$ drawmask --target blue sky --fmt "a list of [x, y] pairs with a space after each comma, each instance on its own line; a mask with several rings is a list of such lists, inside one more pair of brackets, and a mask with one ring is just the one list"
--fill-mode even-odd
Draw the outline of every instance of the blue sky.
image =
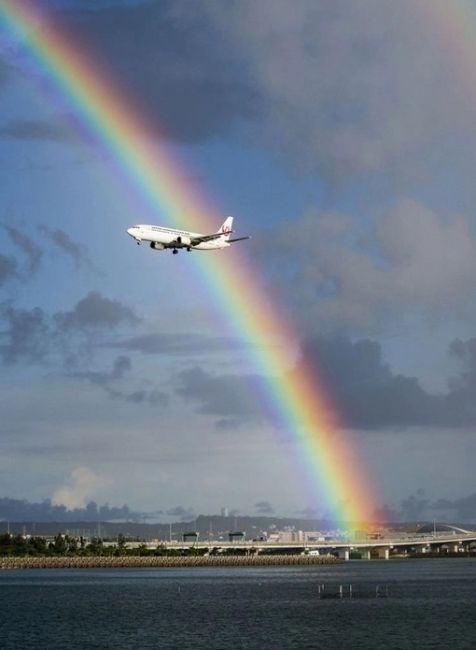
[[[385, 504], [404, 517], [407, 496], [418, 493], [421, 517], [456, 517], [458, 500], [474, 493], [476, 350], [474, 191], [475, 112], [470, 97], [456, 92], [457, 60], [448, 58], [441, 40], [410, 1], [402, 0], [398, 12], [374, 0], [352, 4], [340, 0], [233, 2], [71, 2], [44, 2], [66, 25], [168, 137], [167, 146], [183, 160], [188, 182], [225, 214], [235, 215], [237, 234], [253, 235], [242, 244], [284, 313], [292, 313], [300, 349], [323, 373], [348, 428], [346, 433], [359, 448], [379, 505]], [[73, 507], [92, 500], [167, 514], [179, 505], [186, 514], [218, 511], [223, 506], [252, 514], [265, 501], [277, 514], [325, 513], [326, 503], [315, 503], [299, 476], [299, 449], [267, 420], [253, 390], [255, 369], [196, 273], [193, 256], [160, 254], [134, 246], [124, 231], [144, 219], [132, 189], [118, 180], [102, 151], [75, 126], [74, 107], [44, 91], [45, 71], [32, 69], [20, 48], [5, 48], [5, 33], [0, 31], [0, 151], [1, 202], [0, 290], [1, 422], [0, 495], [36, 500], [50, 498]]]

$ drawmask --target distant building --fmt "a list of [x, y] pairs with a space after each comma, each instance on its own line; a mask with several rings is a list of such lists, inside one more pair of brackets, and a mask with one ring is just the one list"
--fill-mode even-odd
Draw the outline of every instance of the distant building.
[[324, 541], [324, 534], [314, 531], [288, 530], [284, 530], [282, 531], [274, 531], [268, 535], [268, 541], [272, 542], [289, 543], [318, 542]]
[[228, 507], [222, 507], [221, 510], [221, 516], [224, 517], [228, 517], [229, 515], [229, 511]]

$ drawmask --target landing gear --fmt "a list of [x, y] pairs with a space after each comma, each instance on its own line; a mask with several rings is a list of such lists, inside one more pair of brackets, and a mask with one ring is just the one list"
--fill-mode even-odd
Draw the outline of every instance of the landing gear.
[[141, 245], [141, 240], [136, 240], [137, 245]]
[[173, 249], [172, 252], [174, 255], [178, 254], [178, 250], [177, 249]]
[[187, 252], [191, 252], [191, 247], [187, 247]]

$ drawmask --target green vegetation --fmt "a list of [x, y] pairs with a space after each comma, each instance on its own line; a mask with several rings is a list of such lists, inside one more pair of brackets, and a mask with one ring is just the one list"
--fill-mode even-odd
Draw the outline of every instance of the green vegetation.
[[161, 545], [153, 549], [147, 547], [144, 543], [135, 548], [128, 548], [124, 536], [119, 535], [116, 543], [106, 545], [102, 539], [96, 537], [87, 542], [82, 538], [78, 538], [67, 535], [57, 534], [54, 538], [36, 537], [25, 537], [19, 535], [1, 534], [0, 539], [0, 557], [21, 557], [32, 556], [43, 557], [47, 556], [56, 557], [62, 557], [83, 556], [87, 557], [162, 556], [201, 556], [207, 552], [203, 549], [168, 549]]

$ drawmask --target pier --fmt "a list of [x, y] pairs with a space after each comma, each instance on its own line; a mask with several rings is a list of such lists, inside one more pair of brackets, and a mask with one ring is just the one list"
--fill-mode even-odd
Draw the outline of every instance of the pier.
[[75, 556], [65, 556], [43, 557], [34, 556], [18, 557], [0, 557], [0, 570], [17, 569], [48, 569], [59, 568], [63, 569], [78, 568], [92, 569], [97, 568], [173, 568], [188, 567], [235, 567], [251, 566], [255, 567], [270, 566], [326, 565], [338, 563], [339, 559], [327, 556], [285, 555], [238, 555], [216, 556], [82, 556]]

